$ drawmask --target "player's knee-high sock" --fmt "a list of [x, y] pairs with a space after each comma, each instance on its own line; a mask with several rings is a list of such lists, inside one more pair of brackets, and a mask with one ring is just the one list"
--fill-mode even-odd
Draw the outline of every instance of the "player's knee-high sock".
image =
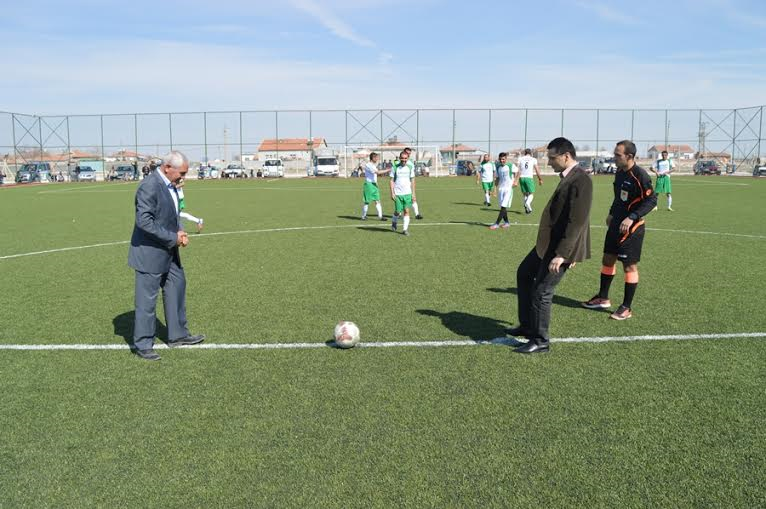
[[189, 221], [191, 221], [198, 224], [202, 222], [201, 219], [198, 218], [186, 212], [181, 211], [179, 215], [180, 215], [180, 217]]
[[379, 202], [375, 204], [378, 217], [381, 218], [382, 218], [383, 213], [382, 212], [382, 207], [380, 203]]
[[408, 215], [404, 215], [403, 226], [404, 231], [407, 231], [409, 226], [410, 220], [410, 216]]
[[485, 192], [485, 202], [489, 203], [490, 201], [490, 194], [489, 192]]
[[672, 197], [669, 193], [667, 196], [668, 204], [668, 208], [671, 208], [672, 206]]
[[506, 206], [501, 208], [503, 216], [503, 220], [507, 223], [509, 223], [508, 215]]
[[392, 224], [395, 226], [397, 224], [398, 220], [398, 213], [395, 212], [392, 216]]
[[614, 265], [610, 267], [608, 266], [602, 266], [600, 280], [600, 284], [599, 297], [602, 298], [607, 299], [608, 297], [610, 286], [614, 277], [616, 273], [616, 266]]
[[636, 291], [639, 279], [639, 274], [636, 270], [636, 272], [625, 272], [625, 284], [623, 306], [631, 308], [633, 299]]
[[419, 209], [418, 205], [416, 201], [413, 201], [412, 203], [412, 207], [413, 211], [416, 216], [419, 215]]
[[368, 204], [364, 203], [362, 209], [362, 217], [366, 217], [367, 216], [368, 208]]
[[501, 207], [501, 208], [496, 219], [495, 224], [500, 224], [503, 219], [504, 215], [505, 208], [503, 207]]
[[532, 203], [534, 195], [533, 194], [529, 194], [527, 198], [527, 204], [530, 208]]

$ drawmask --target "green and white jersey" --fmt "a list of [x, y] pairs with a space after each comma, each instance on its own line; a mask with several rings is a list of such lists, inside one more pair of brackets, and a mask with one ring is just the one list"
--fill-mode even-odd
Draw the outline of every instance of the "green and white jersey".
[[515, 175], [518, 171], [518, 168], [513, 163], [509, 163], [501, 164], [498, 161], [496, 169], [498, 178], [498, 189], [510, 189]]
[[666, 160], [659, 159], [656, 164], [656, 169], [659, 175], [665, 175], [669, 174], [670, 170], [674, 168], [675, 166], [674, 162], [670, 159]]
[[408, 195], [412, 195], [412, 182], [415, 177], [414, 165], [409, 162], [405, 165], [401, 166], [399, 161], [394, 161], [391, 176], [394, 180], [394, 194], [397, 196]]
[[364, 170], [366, 182], [369, 182], [375, 184], [377, 183], [377, 172], [378, 170], [376, 165], [371, 162], [366, 163]]
[[495, 163], [490, 161], [481, 164], [479, 170], [481, 177], [481, 182], [485, 183], [489, 183], [494, 182], [495, 174]]
[[185, 202], [184, 193], [182, 188], [177, 188], [178, 204], [179, 211], [184, 210], [185, 208]]
[[537, 159], [529, 155], [525, 155], [519, 158], [518, 163], [521, 173], [519, 178], [532, 178], [534, 174], [534, 168], [537, 163]]

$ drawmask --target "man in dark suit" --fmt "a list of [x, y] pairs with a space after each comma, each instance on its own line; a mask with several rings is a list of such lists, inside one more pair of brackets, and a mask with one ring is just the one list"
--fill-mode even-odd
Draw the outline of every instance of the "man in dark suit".
[[592, 201], [592, 181], [584, 169], [577, 164], [575, 147], [568, 139], [561, 137], [553, 140], [547, 146], [549, 164], [561, 178], [541, 216], [536, 245], [517, 268], [518, 306], [519, 326], [507, 331], [510, 335], [527, 337], [529, 342], [517, 348], [517, 352], [527, 354], [549, 351], [549, 329], [552, 301], [556, 285], [561, 281], [567, 269], [577, 262], [590, 258], [590, 241], [589, 218]]
[[134, 349], [137, 355], [147, 360], [159, 360], [160, 356], [153, 349], [156, 321], [156, 298], [162, 288], [164, 309], [168, 332], [168, 346], [173, 347], [201, 343], [205, 335], [191, 335], [187, 327], [185, 298], [186, 280], [180, 257], [179, 248], [188, 245], [188, 236], [182, 228], [179, 217], [179, 202], [176, 186], [188, 172], [188, 159], [180, 152], [172, 151], [163, 158], [162, 165], [148, 175], [138, 187], [135, 198], [135, 224], [131, 240], [128, 263], [136, 271], [135, 288], [135, 310]]

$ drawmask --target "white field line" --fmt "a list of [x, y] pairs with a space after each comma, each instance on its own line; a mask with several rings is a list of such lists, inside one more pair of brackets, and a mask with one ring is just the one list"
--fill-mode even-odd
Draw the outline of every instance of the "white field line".
[[[218, 236], [297, 231], [357, 228], [376, 228], [387, 230], [387, 226], [379, 226], [358, 224], [347, 225], [301, 226], [264, 229], [258, 229], [218, 232], [207, 233], [194, 235], [193, 238], [198, 238]], [[110, 242], [61, 248], [0, 256], [1, 260], [78, 250], [127, 244], [129, 240]], [[647, 228], [648, 231], [656, 231], [672, 233], [695, 234], [761, 239], [766, 239], [766, 235], [757, 235], [721, 232], [671, 229]], [[477, 222], [437, 222], [435, 223], [417, 223], [415, 227], [444, 226], [460, 226], [475, 225]], [[512, 226], [538, 227], [536, 223], [513, 223]], [[604, 225], [591, 225], [591, 228], [604, 229]]]
[[[752, 338], [757, 339], [766, 338], [766, 332], [744, 332], [740, 333], [702, 334], [624, 336], [551, 338], [552, 343], [596, 343], [650, 341], [715, 340], [741, 338]], [[514, 339], [507, 336], [488, 340], [452, 340], [418, 341], [362, 342], [357, 345], [358, 348], [446, 347], [491, 345], [510, 345], [521, 344]], [[180, 347], [189, 350], [275, 350], [312, 349], [333, 347], [333, 343], [320, 342], [309, 343], [209, 343], [192, 346]], [[43, 351], [82, 350], [127, 350], [131, 347], [126, 344], [5, 344], [0, 346], [0, 350]], [[160, 343], [155, 346], [156, 349], [168, 349], [167, 345]]]

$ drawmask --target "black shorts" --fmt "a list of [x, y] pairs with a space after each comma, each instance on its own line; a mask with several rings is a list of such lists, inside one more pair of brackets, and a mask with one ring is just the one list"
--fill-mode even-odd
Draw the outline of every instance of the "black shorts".
[[604, 246], [604, 253], [616, 255], [619, 261], [630, 264], [639, 262], [640, 260], [645, 230], [645, 224], [642, 222], [637, 226], [633, 226], [628, 234], [622, 234], [619, 230], [619, 222], [616, 227], [609, 228], [606, 235]]

